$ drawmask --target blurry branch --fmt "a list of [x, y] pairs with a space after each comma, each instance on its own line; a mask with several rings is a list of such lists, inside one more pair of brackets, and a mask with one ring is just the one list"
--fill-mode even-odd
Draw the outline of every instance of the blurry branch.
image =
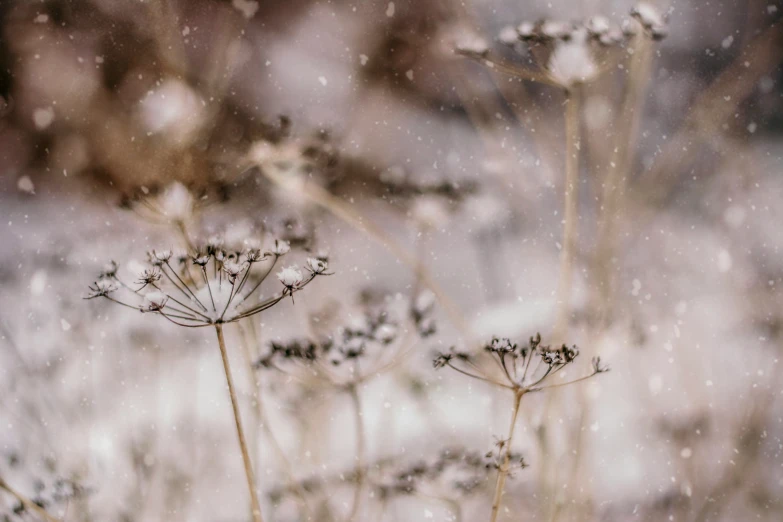
[[357, 461], [355, 489], [348, 521], [353, 522], [358, 514], [364, 482], [364, 471], [366, 464], [366, 437], [360, 399], [357, 388], [355, 384], [350, 384], [347, 389], [350, 397], [355, 419], [356, 445], [357, 445], [356, 454]]
[[505, 450], [503, 460], [499, 470], [492, 504], [490, 522], [496, 522], [498, 517], [506, 479], [509, 471], [512, 443], [520, 407], [521, 399], [525, 392], [521, 392], [515, 389], [511, 421], [508, 434], [504, 440]]
[[297, 184], [287, 179], [285, 175], [267, 168], [261, 170], [268, 179], [285, 190], [297, 191], [302, 196], [327, 210], [359, 231], [364, 233], [385, 247], [401, 261], [412, 270], [421, 281], [436, 297], [438, 301], [444, 309], [453, 325], [458, 329], [468, 343], [472, 340], [472, 335], [461, 311], [442, 289], [430, 272], [416, 257], [389, 235], [379, 226], [364, 217], [360, 213], [340, 199], [322, 188], [313, 184]]
[[655, 203], [664, 201], [678, 181], [678, 176], [694, 158], [700, 141], [722, 134], [722, 126], [735, 114], [738, 107], [754, 90], [759, 79], [772, 71], [780, 65], [781, 57], [780, 50], [783, 46], [783, 32], [780, 25], [775, 24], [770, 27], [748, 45], [732, 64], [728, 66], [697, 100], [685, 118], [679, 130], [656, 155], [656, 161], [640, 178], [637, 192]]
[[462, 49], [456, 49], [455, 53], [481, 63], [490, 69], [512, 77], [527, 81], [535, 82], [556, 87], [562, 89], [562, 85], [555, 82], [547, 73], [521, 68], [497, 58], [490, 57], [489, 54], [479, 53]]
[[2, 477], [0, 477], [0, 488], [16, 498], [24, 507], [26, 509], [34, 513], [47, 522], [60, 522], [60, 520], [51, 515], [40, 506], [8, 485]]
[[[237, 322], [245, 364], [252, 387], [252, 401], [255, 407], [253, 411], [255, 420], [254, 427], [261, 426], [272, 449], [276, 454], [284, 470], [290, 488], [298, 498], [309, 519], [313, 519], [313, 513], [307, 501], [305, 492], [301, 486], [296, 480], [291, 463], [287, 457], [275, 435], [267, 418], [262, 400], [260, 381], [253, 366], [255, 355], [251, 352], [250, 339], [258, 346], [261, 342], [252, 321], [246, 321], [252, 332], [248, 332], [242, 322]], [[256, 461], [256, 469], [261, 469], [260, 462]]]
[[572, 87], [567, 94], [565, 105], [565, 157], [566, 177], [564, 185], [564, 220], [563, 239], [558, 282], [556, 303], [558, 310], [553, 336], [554, 345], [560, 344], [567, 334], [570, 311], [571, 291], [573, 275], [573, 262], [578, 231], [578, 197], [579, 181], [580, 127], [579, 123], [580, 111], [580, 90]]
[[599, 318], [599, 328], [604, 326], [610, 311], [612, 293], [611, 260], [614, 257], [616, 226], [621, 220], [626, 186], [631, 173], [632, 161], [638, 148], [639, 128], [644, 109], [646, 88], [649, 81], [652, 53], [652, 49], [649, 40], [640, 32], [634, 39], [634, 54], [628, 66], [628, 78], [619, 114], [616, 120], [617, 129], [614, 136], [608, 173], [603, 183], [603, 187], [598, 227], [598, 245], [595, 252], [594, 267], [597, 274], [597, 288], [598, 296], [596, 306]]
[[735, 459], [729, 459], [724, 468], [723, 472], [715, 484], [704, 497], [704, 502], [693, 518], [693, 522], [706, 522], [710, 520], [717, 520], [720, 512], [731, 499], [742, 491], [742, 486], [749, 483], [749, 476], [755, 467], [761, 453], [764, 429], [770, 412], [774, 411], [774, 403], [778, 395], [777, 391], [783, 379], [783, 368], [778, 361], [769, 388], [752, 398], [752, 406], [745, 422], [740, 423], [733, 447], [738, 448], [739, 456]]

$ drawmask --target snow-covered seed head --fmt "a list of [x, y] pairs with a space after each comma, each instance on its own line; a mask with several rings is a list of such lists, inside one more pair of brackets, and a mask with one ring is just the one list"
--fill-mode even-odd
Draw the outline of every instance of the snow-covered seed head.
[[303, 276], [301, 271], [295, 267], [291, 266], [291, 267], [284, 268], [276, 274], [281, 283], [288, 289], [291, 290], [295, 289], [300, 286], [303, 281]]
[[515, 28], [511, 26], [506, 26], [499, 32], [498, 37], [498, 41], [504, 45], [510, 46], [514, 46], [520, 40], [520, 36]]
[[666, 37], [668, 33], [667, 23], [665, 18], [657, 8], [647, 2], [639, 2], [631, 11], [631, 16], [635, 18], [649, 34], [654, 40], [660, 40]]
[[209, 263], [210, 257], [209, 255], [203, 254], [195, 254], [192, 259], [194, 264], [199, 266], [204, 267]]
[[277, 256], [282, 256], [286, 254], [290, 251], [290, 245], [287, 241], [275, 239], [272, 247], [270, 251], [273, 254]]
[[398, 329], [394, 324], [385, 323], [377, 327], [374, 332], [373, 337], [378, 341], [384, 344], [388, 344], [394, 341], [397, 337]]
[[169, 260], [172, 257], [173, 253], [171, 250], [163, 250], [159, 251], [153, 250], [153, 254], [156, 259], [165, 262]]
[[544, 20], [540, 26], [540, 33], [544, 38], [559, 40], [566, 40], [570, 38], [574, 28], [572, 23], [554, 20]]
[[110, 261], [108, 264], [104, 265], [103, 269], [100, 275], [103, 277], [112, 278], [116, 276], [119, 266], [115, 261]]
[[160, 266], [168, 262], [171, 258], [173, 254], [171, 250], [163, 250], [159, 251], [153, 250], [147, 253], [149, 262], [154, 266]]
[[139, 278], [139, 282], [146, 285], [151, 284], [158, 282], [161, 278], [161, 273], [159, 269], [154, 267], [150, 269], [145, 269], [142, 273]]
[[249, 264], [261, 261], [265, 257], [261, 250], [257, 248], [249, 248], [245, 254], [245, 258]]
[[244, 264], [233, 261], [228, 261], [223, 264], [223, 268], [224, 272], [228, 275], [229, 280], [233, 285], [238, 275], [244, 270]]
[[417, 295], [413, 305], [413, 310], [417, 316], [422, 316], [426, 315], [433, 310], [436, 299], [434, 293], [426, 289]]
[[456, 48], [458, 52], [480, 56], [486, 56], [489, 51], [489, 45], [484, 39], [476, 35], [466, 35], [457, 42]]
[[173, 221], [186, 221], [191, 217], [194, 207], [194, 198], [191, 192], [182, 184], [178, 182], [174, 182], [166, 188], [162, 194], [158, 197], [158, 203], [161, 213], [166, 217]]
[[153, 312], [162, 310], [166, 305], [168, 301], [169, 297], [162, 292], [156, 291], [148, 292], [144, 297], [144, 309]]
[[559, 84], [565, 88], [569, 88], [576, 84], [588, 82], [599, 74], [599, 69], [593, 58], [592, 54], [583, 34], [575, 33], [575, 37], [568, 41], [559, 42], [550, 56], [547, 69], [552, 78]]
[[311, 257], [307, 259], [306, 264], [306, 269], [315, 274], [324, 274], [328, 267], [327, 261], [320, 259]]
[[585, 26], [589, 33], [594, 36], [599, 36], [603, 35], [607, 33], [611, 30], [611, 26], [609, 21], [606, 17], [598, 15], [592, 17], [586, 22]]
[[508, 338], [493, 338], [489, 345], [487, 346], [487, 350], [501, 354], [506, 353], [510, 353], [514, 351], [516, 347]]
[[101, 297], [106, 296], [118, 289], [118, 285], [115, 280], [107, 277], [103, 277], [94, 283], [94, 285], [89, 288], [90, 292], [86, 298], [90, 298]]
[[214, 255], [222, 249], [224, 242], [223, 237], [216, 235], [212, 235], [207, 241], [206, 246], [207, 254]]
[[524, 41], [529, 40], [534, 38], [536, 34], [536, 25], [532, 22], [526, 21], [519, 24], [516, 29], [518, 35], [520, 39]]
[[569, 347], [563, 344], [562, 352], [565, 362], [568, 363], [572, 362], [579, 354], [579, 349], [575, 346]]

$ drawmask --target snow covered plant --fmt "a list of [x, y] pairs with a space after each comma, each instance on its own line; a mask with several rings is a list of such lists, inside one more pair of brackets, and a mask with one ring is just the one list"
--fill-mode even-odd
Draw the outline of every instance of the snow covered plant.
[[570, 347], [563, 345], [558, 349], [542, 344], [540, 334], [530, 338], [527, 345], [521, 346], [505, 338], [494, 338], [483, 348], [495, 364], [494, 370], [486, 369], [480, 360], [468, 354], [452, 350], [438, 355], [434, 360], [433, 364], [436, 369], [448, 367], [462, 374], [511, 391], [514, 397], [512, 417], [508, 435], [502, 442], [504, 454], [499, 470], [492, 506], [490, 521], [496, 522], [512, 455], [511, 446], [522, 397], [527, 394], [577, 383], [609, 370], [608, 367], [602, 365], [599, 357], [592, 358], [592, 371], [584, 376], [567, 382], [551, 383], [553, 377], [575, 361], [580, 352], [576, 346]]
[[327, 274], [327, 259], [309, 257], [303, 270], [294, 266], [283, 267], [276, 276], [283, 289], [265, 299], [259, 300], [258, 289], [273, 271], [277, 261], [290, 250], [288, 243], [276, 239], [269, 250], [264, 252], [258, 248], [246, 248], [242, 251], [232, 251], [224, 249], [221, 241], [215, 239], [187, 254], [175, 255], [169, 250], [154, 250], [148, 253], [149, 265], [139, 276], [135, 283], [123, 281], [119, 275], [119, 266], [112, 261], [90, 288], [87, 299], [101, 298], [141, 312], [157, 315], [176, 325], [189, 328], [215, 327], [233, 409], [238, 437], [251, 497], [254, 522], [261, 522], [262, 516], [257, 496], [253, 471], [242, 426], [223, 333], [223, 325], [244, 319], [265, 311], [301, 290], [318, 276]]
[[360, 385], [393, 369], [407, 360], [407, 355], [418, 345], [418, 341], [435, 334], [435, 324], [432, 317], [435, 297], [429, 292], [423, 292], [410, 302], [401, 295], [369, 298], [362, 303], [358, 314], [349, 313], [349, 320], [333, 329], [329, 328], [309, 339], [295, 339], [271, 342], [267, 353], [255, 363], [258, 369], [272, 369], [292, 377], [299, 382], [312, 382], [343, 391], [349, 395], [355, 419], [358, 464], [355, 472], [350, 473], [356, 480], [348, 520], [355, 520], [359, 512], [367, 469], [365, 450], [366, 446], [360, 391]]
[[608, 18], [599, 15], [577, 22], [545, 19], [534, 22], [524, 21], [515, 26], [505, 26], [496, 37], [499, 42], [527, 58], [536, 66], [532, 69], [510, 65], [494, 59], [489, 44], [479, 44], [474, 40], [456, 47], [458, 53], [478, 60], [511, 75], [560, 87], [568, 91], [579, 85], [596, 79], [605, 67], [605, 63], [612, 49], [625, 48], [637, 34], [653, 40], [662, 40], [668, 33], [667, 24], [664, 16], [653, 6], [643, 1], [631, 10], [629, 19], [625, 19], [619, 24], [612, 23]]

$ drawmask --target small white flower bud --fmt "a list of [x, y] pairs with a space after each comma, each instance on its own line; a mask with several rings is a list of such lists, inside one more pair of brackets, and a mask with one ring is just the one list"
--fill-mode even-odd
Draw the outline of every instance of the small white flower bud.
[[158, 311], [163, 309], [166, 305], [169, 298], [164, 293], [157, 291], [153, 291], [145, 294], [144, 299], [144, 304], [145, 308], [149, 311]]
[[498, 35], [498, 39], [503, 45], [512, 46], [516, 44], [519, 40], [520, 36], [515, 28], [511, 26], [507, 26], [502, 29]]
[[279, 272], [277, 273], [277, 277], [284, 286], [289, 289], [295, 289], [301, 284], [303, 280], [303, 276], [300, 270], [295, 267], [291, 266], [291, 267], [284, 268]]
[[168, 186], [164, 192], [159, 196], [158, 201], [162, 214], [173, 221], [186, 221], [192, 215], [194, 204], [194, 200], [193, 196], [187, 188], [179, 182], [175, 182]]
[[308, 258], [306, 268], [314, 274], [322, 274], [326, 271], [327, 267], [327, 262], [320, 259], [314, 258]]
[[236, 280], [237, 276], [243, 271], [244, 265], [233, 261], [229, 261], [223, 264], [223, 268], [224, 272], [228, 275], [229, 279], [232, 283]]
[[281, 256], [287, 254], [290, 250], [290, 246], [287, 241], [275, 239], [273, 245], [272, 249], [269, 251], [273, 254], [277, 256]]

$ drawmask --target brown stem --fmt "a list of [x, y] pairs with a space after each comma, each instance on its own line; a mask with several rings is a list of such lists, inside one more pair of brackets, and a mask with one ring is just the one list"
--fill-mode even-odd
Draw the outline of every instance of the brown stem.
[[524, 393], [515, 389], [515, 394], [512, 417], [510, 426], [508, 436], [505, 442], [505, 452], [502, 464], [499, 471], [495, 490], [491, 512], [490, 522], [496, 522], [498, 517], [506, 479], [508, 474], [511, 451], [511, 447], [517, 419], [520, 407], [521, 399]]
[[[290, 488], [296, 495], [310, 520], [314, 517], [306, 498], [306, 493], [295, 477], [291, 463], [272, 430], [264, 409], [261, 393], [261, 386], [256, 376], [256, 372], [253, 366], [253, 355], [251, 351], [248, 335], [252, 336], [254, 342], [257, 346], [260, 342], [254, 329], [249, 335], [241, 322], [237, 322], [245, 358], [246, 369], [253, 388], [253, 398], [255, 405], [254, 413], [256, 425], [261, 426], [272, 449], [276, 454], [286, 474]], [[260, 467], [260, 462], [257, 455], [256, 462], [256, 467]], [[248, 322], [252, 327], [252, 323]]]
[[364, 425], [362, 417], [360, 398], [355, 384], [350, 384], [347, 389], [352, 402], [355, 418], [356, 441], [357, 447], [356, 485], [351, 509], [348, 521], [354, 521], [359, 510], [362, 490], [363, 488], [365, 468], [365, 445], [366, 447]]
[[0, 478], [0, 489], [4, 490], [15, 498], [28, 510], [38, 515], [39, 517], [47, 522], [60, 522], [60, 520], [51, 515], [45, 510], [30, 499], [18, 492], [6, 483], [4, 479]]
[[230, 396], [237, 433], [239, 443], [241, 451], [249, 490], [251, 499], [251, 509], [253, 522], [263, 522], [260, 506], [257, 495], [256, 485], [250, 457], [248, 450], [244, 433], [242, 426], [239, 408], [236, 394], [231, 373], [229, 361], [221, 324], [216, 324], [215, 327], [217, 335]]
[[579, 133], [579, 108], [578, 93], [572, 90], [567, 93], [565, 117], [566, 151], [566, 168], [563, 242], [557, 291], [557, 302], [558, 310], [553, 337], [555, 344], [562, 342], [567, 332], [570, 313], [570, 303], [573, 269], [573, 260], [576, 243], [578, 211]]

